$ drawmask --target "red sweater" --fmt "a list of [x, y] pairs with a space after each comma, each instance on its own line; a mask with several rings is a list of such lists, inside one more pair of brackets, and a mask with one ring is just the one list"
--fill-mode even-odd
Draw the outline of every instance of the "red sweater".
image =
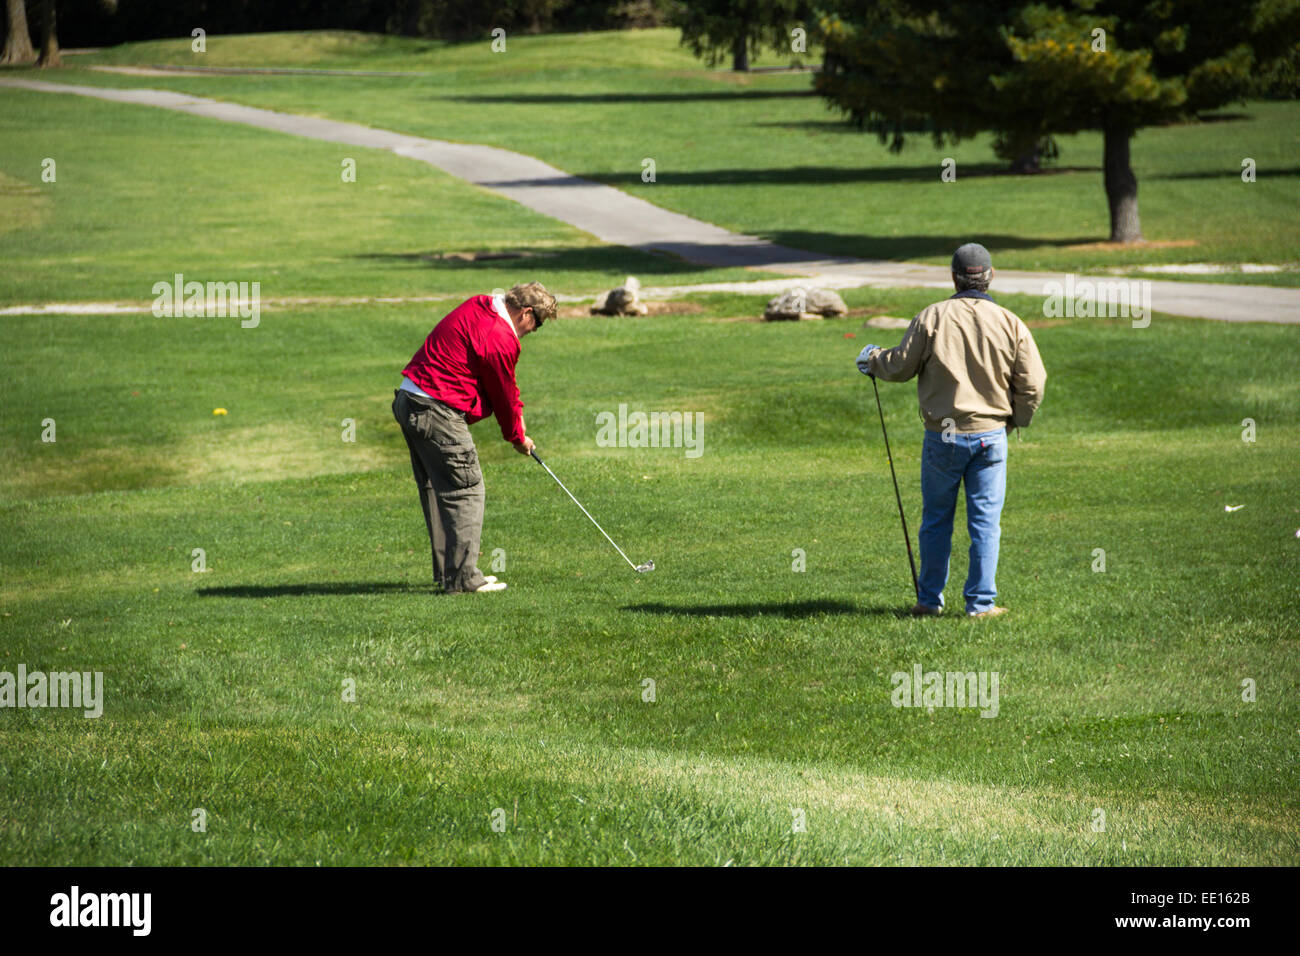
[[468, 423], [473, 424], [492, 414], [496, 416], [504, 438], [514, 444], [524, 439], [523, 407], [515, 377], [515, 366], [520, 354], [520, 341], [514, 330], [493, 307], [491, 295], [478, 295], [467, 300], [438, 322], [402, 373], [431, 397], [467, 414]]

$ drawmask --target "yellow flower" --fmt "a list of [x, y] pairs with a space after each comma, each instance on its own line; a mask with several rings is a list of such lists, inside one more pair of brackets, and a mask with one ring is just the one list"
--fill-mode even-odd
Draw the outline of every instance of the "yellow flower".
[[216, 408], [212, 411], [214, 416], [223, 416], [229, 414], [225, 408]]

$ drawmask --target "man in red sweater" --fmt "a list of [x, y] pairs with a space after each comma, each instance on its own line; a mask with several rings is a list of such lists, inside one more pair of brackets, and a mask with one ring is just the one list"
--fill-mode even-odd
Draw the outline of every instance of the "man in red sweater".
[[407, 441], [431, 544], [434, 579], [447, 593], [504, 591], [507, 585], [477, 568], [485, 499], [484, 483], [469, 426], [494, 413], [504, 438], [522, 454], [530, 454], [534, 443], [526, 435], [515, 371], [522, 338], [556, 314], [556, 299], [538, 282], [517, 285], [502, 296], [476, 295], [460, 305], [438, 323], [404, 369], [401, 387], [394, 392], [393, 413]]

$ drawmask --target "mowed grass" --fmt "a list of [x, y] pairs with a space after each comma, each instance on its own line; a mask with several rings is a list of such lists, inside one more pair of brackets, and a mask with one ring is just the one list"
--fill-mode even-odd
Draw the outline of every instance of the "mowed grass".
[[[435, 594], [404, 446], [386, 407], [401, 365], [435, 316], [406, 306], [303, 309], [246, 331], [221, 320], [21, 316], [5, 319], [13, 364], [42, 370], [3, 385], [7, 487], [1, 519], [2, 668], [103, 670], [108, 687], [103, 718], [57, 711], [0, 710], [0, 859], [7, 863], [1290, 863], [1299, 861], [1296, 682], [1298, 389], [1287, 369], [1296, 350], [1287, 328], [1156, 319], [1148, 330], [1082, 320], [1036, 331], [1052, 379], [1039, 422], [1012, 446], [1000, 582], [1011, 616], [991, 622], [903, 617], [911, 591], [869, 385], [851, 366], [859, 346], [895, 335], [861, 328], [861, 318], [802, 324], [743, 323], [760, 299], [701, 297], [697, 314], [635, 320], [563, 319], [527, 340], [519, 375], [540, 452], [635, 560], [655, 559], [654, 573], [636, 577], [539, 468], [504, 445], [490, 422], [476, 428], [489, 494], [482, 564], [503, 557], [510, 591], [484, 597]], [[618, 406], [703, 413], [703, 456], [687, 460], [682, 449], [597, 448], [595, 415]], [[1000, 673], [1000, 711], [894, 709], [890, 674], [922, 668]], [[884, 385], [883, 398], [912, 527], [919, 521], [918, 428], [912, 387]], [[923, 293], [857, 292], [854, 308], [912, 312]], [[146, 341], [151, 365], [185, 369], [136, 397]], [[957, 598], [966, 563], [960, 530], [948, 599]], [[39, 421], [57, 418], [59, 442], [40, 444]], [[94, 354], [102, 371], [84, 383], [76, 359]], [[192, 809], [208, 811], [207, 833], [191, 832]], [[343, 417], [357, 420], [357, 443], [341, 441]], [[1254, 445], [1240, 440], [1245, 416], [1259, 423]], [[192, 571], [193, 548], [205, 549], [207, 573]], [[1093, 572], [1094, 548], [1106, 549], [1106, 572]], [[1257, 702], [1241, 699], [1247, 677], [1258, 684]], [[807, 832], [791, 831], [796, 808], [807, 814]]]
[[[901, 154], [892, 154], [872, 136], [853, 131], [810, 90], [811, 75], [734, 74], [705, 67], [678, 44], [675, 30], [509, 37], [506, 53], [491, 54], [488, 41], [456, 44], [334, 33], [213, 37], [205, 54], [192, 53], [189, 39], [130, 45], [70, 60], [79, 68], [40, 77], [103, 85], [164, 88], [288, 111], [324, 115], [436, 138], [497, 145], [534, 155], [572, 173], [604, 181], [670, 209], [796, 247], [871, 258], [945, 262], [956, 244], [978, 236], [1006, 268], [1136, 272], [1143, 265], [1203, 263], [1280, 265], [1282, 272], [1197, 276], [1201, 280], [1293, 285], [1300, 283], [1300, 204], [1295, 157], [1300, 144], [1300, 106], [1291, 101], [1231, 105], [1207, 122], [1144, 129], [1132, 145], [1144, 231], [1151, 245], [1111, 249], [1104, 242], [1109, 232], [1099, 133], [1059, 137], [1061, 156], [1046, 174], [1024, 177], [1006, 175], [986, 136], [937, 149], [921, 135]], [[174, 65], [323, 67], [406, 71], [410, 77], [266, 76], [129, 76], [92, 72], [85, 65]], [[1242, 182], [1242, 162], [1249, 157], [1257, 166], [1257, 181]], [[940, 181], [945, 158], [956, 161], [956, 182]], [[642, 181], [643, 160], [655, 160], [655, 182]], [[781, 66], [788, 58], [769, 56], [764, 62]]]
[[[1299, 862], [1297, 654], [1300, 404], [1293, 330], [1156, 317], [1148, 329], [1092, 319], [1034, 325], [1051, 377], [1035, 427], [1012, 441], [1000, 580], [1007, 618], [910, 620], [910, 584], [870, 385], [851, 365], [862, 344], [894, 344], [899, 333], [863, 328], [866, 314], [913, 315], [932, 292], [848, 291], [853, 318], [814, 323], [757, 323], [762, 296], [695, 296], [676, 313], [636, 320], [560, 319], [527, 340], [518, 374], [540, 453], [636, 561], [655, 559], [656, 572], [635, 576], [541, 469], [503, 444], [492, 421], [475, 427], [489, 492], [481, 563], [503, 562], [504, 594], [446, 597], [431, 588], [427, 542], [401, 437], [387, 407], [401, 367], [451, 302], [347, 304], [348, 295], [467, 294], [535, 275], [561, 293], [678, 265], [602, 246], [396, 157], [369, 156], [359, 168], [397, 162], [371, 192], [326, 201], [306, 166], [334, 176], [340, 157], [329, 146], [218, 126], [168, 112], [0, 91], [4, 185], [5, 301], [142, 299], [174, 270], [225, 279], [280, 270], [286, 290], [325, 301], [268, 306], [254, 330], [231, 318], [5, 315], [0, 404], [0, 671], [103, 671], [107, 687], [102, 718], [61, 710], [0, 709], [0, 862], [112, 864], [581, 863], [1291, 864]], [[922, 669], [1000, 673], [999, 715], [892, 707], [892, 673]], [[703, 414], [703, 453], [597, 446], [596, 416], [619, 407]], [[595, 257], [470, 265], [418, 257], [370, 265], [358, 250], [517, 249], [516, 229]], [[919, 522], [919, 425], [912, 386], [881, 386], [912, 532]], [[966, 564], [960, 509], [949, 601], [957, 604]], [[38, 183], [41, 156], [60, 155], [58, 192]], [[1034, 298], [999, 297], [1027, 317], [1042, 311]], [[55, 419], [57, 442], [41, 442], [43, 419]], [[136, 160], [141, 140], [158, 145], [158, 156]], [[367, 240], [365, 215], [388, 218]]]
[[[586, 233], [461, 181], [425, 164], [380, 151], [337, 146], [152, 108], [0, 88], [0, 301], [0, 306], [52, 302], [152, 302], [154, 282], [170, 282], [176, 272], [197, 281], [257, 281], [267, 304], [301, 297], [460, 296], [528, 280], [544, 269], [553, 285], [592, 295], [634, 271], [649, 284], [752, 277], [742, 270], [703, 270], [676, 260], [603, 244]], [[520, 258], [467, 261], [453, 254], [520, 253]], [[356, 182], [343, 181], [345, 159], [355, 160]], [[54, 160], [55, 183], [41, 180], [46, 158]]]

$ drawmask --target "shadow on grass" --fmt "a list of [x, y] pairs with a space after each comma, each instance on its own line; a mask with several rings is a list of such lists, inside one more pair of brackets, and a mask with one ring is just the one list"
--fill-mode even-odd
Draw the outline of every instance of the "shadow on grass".
[[815, 600], [778, 602], [765, 604], [756, 602], [731, 604], [701, 605], [674, 605], [659, 603], [649, 603], [626, 606], [620, 610], [654, 614], [666, 614], [705, 617], [766, 617], [801, 618], [822, 615], [864, 615], [891, 616], [901, 618], [909, 616], [906, 608], [878, 607], [865, 608], [842, 601], [821, 599]]
[[396, 594], [433, 594], [442, 592], [431, 584], [417, 584], [382, 582], [360, 582], [341, 581], [329, 582], [258, 586], [252, 585], [239, 585], [198, 588], [196, 594], [202, 597], [257, 598], [322, 595]]
[[997, 256], [1001, 251], [1078, 245], [1099, 241], [1103, 235], [1057, 238], [993, 234], [905, 235], [865, 235], [831, 232], [755, 230], [775, 247], [723, 245], [660, 241], [649, 247], [612, 246], [599, 249], [570, 249], [525, 256], [515, 260], [488, 259], [477, 261], [441, 258], [445, 252], [427, 251], [358, 254], [353, 258], [392, 262], [396, 268], [430, 269], [465, 273], [499, 271], [507, 267], [518, 271], [524, 261], [531, 272], [593, 272], [616, 276], [632, 273], [665, 279], [707, 268], [729, 268], [800, 261], [816, 261], [836, 257], [855, 257], [869, 260], [902, 261], [934, 256], [946, 260], [959, 245], [975, 238]]
[[466, 274], [526, 270], [533, 273], [584, 272], [621, 276], [633, 272], [643, 277], [662, 281], [711, 268], [728, 268], [848, 257], [884, 261], [907, 261], [925, 258], [947, 259], [958, 246], [973, 239], [985, 245], [995, 257], [1004, 251], [1055, 248], [1092, 243], [1105, 238], [1102, 234], [1069, 237], [993, 234], [873, 235], [823, 231], [754, 231], [775, 247], [723, 245], [660, 241], [653, 248], [620, 246], [529, 250], [516, 258], [487, 258], [477, 261], [446, 257], [451, 250], [418, 250], [384, 253], [357, 253], [353, 259], [389, 262], [395, 268]]
[[[656, 184], [701, 186], [716, 185], [741, 186], [802, 185], [833, 185], [914, 183], [928, 186], [939, 181], [939, 168], [937, 164], [914, 166], [798, 166], [755, 168], [725, 168], [673, 171], [663, 171], [658, 174]], [[959, 174], [963, 179], [1012, 177], [1019, 175], [1010, 172], [1004, 163], [964, 163], [959, 166]], [[640, 185], [640, 171], [614, 175], [606, 171], [573, 174], [578, 178], [615, 186]], [[1026, 174], [1027, 180], [1059, 173], [1100, 173], [1100, 167], [1065, 167], [1049, 167], [1040, 173]]]
[[816, 96], [812, 88], [805, 90], [740, 90], [730, 89], [710, 91], [633, 93], [529, 93], [507, 94], [468, 94], [436, 98], [453, 101], [471, 103], [558, 105], [614, 104], [629, 103], [683, 103], [694, 102], [807, 98]]
[[[1211, 123], [1234, 122], [1254, 119], [1255, 118], [1252, 114], [1237, 112], [1217, 112], [1198, 115], [1195, 122], [1206, 123]], [[1176, 125], [1195, 125], [1194, 121], [1183, 124], [1173, 124]]]
[[[1208, 170], [1195, 170], [1154, 174], [1149, 174], [1143, 178], [1161, 180], [1180, 180], [1213, 179], [1236, 180], [1240, 179], [1242, 169], [1230, 167], [1226, 169]], [[1290, 166], [1291, 167], [1271, 168], [1267, 170], [1268, 177], [1291, 177], [1300, 176], [1300, 167]]]
[[[588, 272], [626, 275], [631, 267], [642, 275], [669, 276], [700, 271], [700, 267], [683, 260], [621, 246], [584, 248], [529, 248], [520, 250], [513, 259], [491, 258], [472, 260], [444, 257], [455, 250], [421, 250], [387, 253], [358, 253], [354, 259], [391, 262], [396, 268], [427, 269], [452, 273], [465, 273], [528, 269], [537, 272]], [[639, 261], [629, 262], [633, 257]]]
[[761, 233], [768, 240], [783, 246], [826, 254], [845, 255], [877, 260], [911, 260], [927, 257], [939, 257], [946, 260], [958, 246], [969, 241], [978, 241], [991, 252], [996, 266], [998, 253], [1005, 251], [1070, 246], [1096, 242], [1103, 239], [1103, 234], [1060, 238], [1026, 235], [991, 234], [982, 232], [926, 235], [871, 235], [787, 230]]

